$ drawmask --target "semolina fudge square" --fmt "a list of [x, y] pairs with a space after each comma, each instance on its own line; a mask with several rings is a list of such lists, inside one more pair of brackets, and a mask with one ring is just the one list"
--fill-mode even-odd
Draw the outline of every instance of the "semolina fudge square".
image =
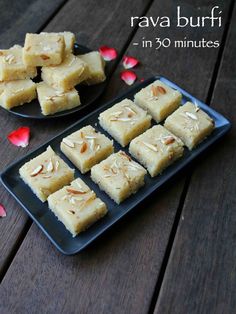
[[130, 154], [142, 164], [148, 171], [152, 177], [153, 177], [159, 174], [167, 167], [183, 155], [184, 149], [184, 145], [182, 141], [161, 125], [156, 125], [151, 128], [131, 141], [129, 148]]
[[66, 186], [52, 194], [48, 197], [48, 201], [49, 207], [57, 217], [64, 225], [68, 231], [70, 231], [73, 237], [85, 230], [101, 218], [107, 213], [107, 208], [105, 203], [97, 197], [95, 193], [79, 178], [77, 178], [68, 186]]
[[82, 60], [78, 57], [71, 54], [67, 54], [64, 60], [60, 65], [56, 66], [43, 67], [41, 76], [44, 82], [56, 89], [60, 90], [65, 91], [72, 89], [76, 85], [87, 79], [89, 75], [88, 65]]
[[201, 142], [214, 130], [215, 124], [213, 119], [206, 113], [197, 106], [191, 102], [187, 102], [166, 119], [164, 126], [183, 141], [186, 146], [191, 150]]
[[30, 66], [45, 66], [56, 65], [60, 64], [63, 60], [65, 52], [65, 45], [64, 36], [56, 34], [46, 33], [42, 34], [37, 34], [27, 33], [25, 39], [23, 51], [23, 61], [25, 65]]
[[100, 83], [104, 81], [105, 81], [106, 77], [104, 70], [105, 66], [105, 62], [103, 58], [101, 56], [99, 52], [95, 51], [79, 56], [81, 60], [85, 61], [88, 65], [89, 71], [89, 76], [84, 83], [85, 83], [88, 85], [92, 85]]
[[92, 126], [88, 125], [64, 138], [61, 143], [61, 150], [74, 165], [83, 173], [89, 172], [90, 168], [113, 153], [114, 149], [113, 142], [101, 133], [96, 131]]
[[28, 79], [29, 80], [18, 80], [14, 81], [0, 82], [0, 106], [8, 110], [14, 107], [22, 105], [25, 103], [29, 103], [30, 102], [34, 99], [36, 98], [36, 85], [32, 80]]
[[73, 52], [75, 41], [75, 37], [74, 33], [66, 31], [62, 32], [58, 32], [58, 33], [53, 32], [47, 33], [49, 32], [42, 32], [39, 34], [55, 34], [60, 35], [64, 37], [65, 47], [65, 53], [72, 52]]
[[145, 183], [144, 178], [147, 172], [143, 167], [136, 162], [131, 159], [125, 152], [120, 151], [109, 156], [109, 157], [98, 164], [92, 167], [91, 172], [91, 177], [93, 181], [99, 185], [100, 189], [106, 192], [112, 200], [113, 199], [118, 205], [132, 194], [136, 193]]
[[81, 104], [79, 95], [77, 90], [74, 88], [66, 92], [59, 91], [51, 87], [45, 83], [41, 82], [37, 84], [37, 90], [38, 98], [41, 108], [43, 116], [44, 115], [50, 115], [55, 113], [58, 112], [71, 109], [76, 107], [80, 105]]
[[60, 189], [65, 185], [69, 184], [74, 178], [74, 169], [71, 169], [53, 150], [49, 145], [46, 151], [31, 160], [23, 165], [19, 170], [20, 175], [23, 180], [31, 189], [42, 202], [46, 201], [49, 195]]
[[180, 92], [171, 88], [158, 79], [155, 82], [142, 89], [137, 93], [136, 93], [134, 98], [134, 102], [142, 108], [148, 111], [148, 112], [157, 123], [161, 122], [163, 120], [174, 111], [179, 107], [182, 99], [182, 96]]
[[151, 117], [146, 111], [139, 107], [135, 105], [132, 101], [128, 99], [124, 99], [124, 100], [116, 104], [110, 108], [106, 110], [99, 115], [99, 122], [103, 129], [105, 130], [114, 138], [124, 147], [135, 137], [142, 133], [151, 126]]
[[6, 81], [19, 80], [33, 78], [37, 75], [37, 70], [35, 66], [28, 66], [23, 63], [23, 49], [20, 45], [15, 45], [9, 49], [4, 50], [0, 50], [0, 81]]

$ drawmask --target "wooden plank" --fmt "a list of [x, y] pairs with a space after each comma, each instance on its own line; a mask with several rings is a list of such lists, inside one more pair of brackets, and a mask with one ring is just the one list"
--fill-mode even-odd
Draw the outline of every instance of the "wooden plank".
[[214, 147], [206, 158], [201, 160], [201, 164], [193, 175], [182, 214], [182, 219], [179, 224], [178, 230], [156, 308], [155, 313], [220, 313], [229, 314], [235, 312], [236, 304], [235, 296], [236, 292], [236, 244], [235, 240], [236, 210], [235, 196], [236, 186], [236, 120], [234, 106], [236, 100], [235, 93], [235, 81], [236, 65], [234, 60], [236, 52], [236, 9], [235, 7], [219, 74], [216, 83], [211, 103], [214, 108], [229, 118], [232, 123], [232, 128], [230, 132], [219, 144]]
[[[31, 228], [18, 252], [3, 281], [0, 290], [3, 298], [2, 307], [3, 311], [14, 312], [26, 312], [36, 307], [37, 311], [71, 313], [77, 309], [82, 313], [144, 313], [148, 312], [168, 241], [183, 187], [183, 179], [179, 178], [166, 189], [149, 199], [138, 207], [134, 213], [116, 226], [79, 255], [72, 257], [65, 257], [56, 251], [34, 224]], [[138, 71], [140, 76], [149, 76], [161, 71], [166, 75], [194, 93], [198, 97], [204, 99], [206, 98], [218, 51], [214, 50], [188, 50], [176, 51], [171, 49], [163, 50], [157, 53], [153, 50], [148, 52], [141, 49], [134, 50], [130, 45], [127, 53], [134, 54], [141, 60], [143, 64]], [[151, 17], [157, 14], [173, 15], [172, 3], [166, 1], [165, 3], [155, 2], [148, 13]], [[109, 85], [110, 88], [104, 98], [113, 96], [126, 86], [118, 80], [120, 67], [115, 73]], [[133, 40], [137, 40], [147, 35], [156, 36], [156, 30], [146, 30], [140, 29]], [[160, 36], [176, 36], [178, 31], [172, 28], [159, 31]], [[211, 40], [221, 38], [224, 27], [212, 33]], [[186, 6], [189, 15], [196, 13], [194, 4]], [[209, 13], [211, 5], [205, 6], [200, 10], [202, 15]], [[188, 29], [189, 36], [200, 35], [200, 31]], [[230, 1], [225, 1], [223, 5], [224, 18], [227, 14], [227, 6]], [[195, 70], [202, 66], [206, 79], [202, 80], [202, 72]], [[116, 12], [116, 20], [119, 12], [125, 13], [121, 7]], [[194, 73], [190, 71], [186, 73], [186, 68], [194, 69]], [[21, 269], [21, 275], [17, 275], [17, 269]], [[124, 31], [121, 38], [117, 37], [117, 41], [121, 41]], [[69, 20], [65, 16], [65, 21]], [[118, 25], [122, 24], [118, 21]]]
[[[0, 15], [0, 44], [1, 48], [6, 48], [16, 43], [21, 44], [24, 42], [24, 36], [26, 32], [35, 32], [39, 30], [55, 12], [66, 2], [62, 0], [51, 1], [45, 7], [45, 2], [41, 0], [30, 1], [24, 0], [22, 1], [0, 1], [1, 12]], [[27, 226], [27, 217], [22, 210], [15, 210], [19, 207], [1, 185], [0, 187], [0, 203], [3, 203], [7, 207], [8, 213], [7, 218], [0, 220], [0, 275], [0, 281], [1, 279], [1, 275], [5, 268], [7, 262], [11, 257], [12, 249], [17, 246], [20, 241], [22, 232]], [[7, 134], [13, 129], [21, 125], [28, 125], [27, 121], [20, 119], [18, 120], [5, 112], [1, 109], [0, 120], [0, 132], [1, 136], [0, 141], [0, 154], [1, 158], [0, 163], [0, 171], [13, 160], [25, 154], [25, 150], [16, 148], [9, 144], [6, 138]]]
[[[145, 9], [148, 2], [143, 3], [142, 0], [126, 2], [127, 9], [124, 15], [121, 9], [122, 7], [122, 0], [114, 1], [114, 11], [110, 13], [110, 8], [105, 0], [95, 4], [93, 0], [82, 0], [78, 1], [74, 0], [67, 3], [63, 8], [52, 20], [44, 30], [49, 31], [70, 30], [77, 34], [79, 42], [83, 44], [87, 44], [97, 50], [101, 44], [115, 46], [120, 52], [125, 45], [128, 37], [132, 32], [127, 22], [131, 13], [141, 15]], [[57, 120], [52, 123], [49, 121], [36, 121], [17, 118], [4, 111], [1, 111], [0, 120], [1, 135], [0, 148], [1, 153], [0, 170], [13, 161], [19, 158], [68, 126], [83, 115], [76, 116], [61, 120]], [[0, 281], [1, 279], [1, 272], [4, 273], [11, 257], [22, 240], [22, 237], [29, 226], [27, 217], [17, 203], [9, 195], [1, 185], [0, 188], [1, 201], [7, 208], [8, 213], [7, 218], [0, 220], [0, 253]], [[10, 144], [6, 138], [8, 133], [22, 125], [30, 126], [32, 133], [32, 137], [29, 146], [24, 149], [20, 149]], [[39, 1], [33, 11], [28, 9], [29, 20], [25, 19], [25, 23], [23, 29], [25, 31], [37, 31], [37, 25], [31, 25], [32, 12], [39, 11], [39, 14], [45, 14], [44, 19], [41, 18], [38, 28], [46, 21], [47, 15], [43, 11], [42, 5]], [[121, 30], [120, 25], [123, 25], [122, 31], [126, 35], [121, 38], [112, 35], [112, 33], [120, 35]], [[91, 23], [87, 23], [89, 17], [90, 21], [96, 11], [96, 19]], [[78, 32], [78, 30], [86, 30], [86, 32]], [[106, 18], [110, 14], [110, 19]], [[9, 43], [10, 41], [10, 32], [9, 34]], [[23, 19], [22, 15], [19, 20]]]

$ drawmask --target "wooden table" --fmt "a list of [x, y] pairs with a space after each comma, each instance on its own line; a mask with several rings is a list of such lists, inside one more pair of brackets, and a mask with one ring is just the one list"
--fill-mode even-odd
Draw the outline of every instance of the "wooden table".
[[[103, 96], [89, 111], [129, 88], [118, 78], [122, 68], [120, 60], [124, 54], [133, 55], [143, 62], [137, 69], [138, 78], [146, 78], [159, 73], [167, 77], [229, 118], [233, 125], [229, 134], [193, 165], [141, 205], [136, 210], [78, 255], [71, 257], [60, 254], [3, 187], [0, 187], [0, 202], [7, 208], [7, 217], [0, 220], [0, 313], [161, 313], [236, 313], [236, 136], [235, 130], [236, 72], [236, 10], [233, 0], [220, 0], [216, 2], [222, 10], [222, 27], [214, 27], [178, 29], [174, 27], [175, 22], [176, 2], [171, 0], [161, 1], [127, 0], [101, 1], [89, 0], [61, 0], [47, 1], [40, 0], [0, 1], [0, 39], [1, 49], [16, 43], [22, 43], [26, 32], [55, 31], [69, 30], [75, 32], [79, 43], [95, 49], [104, 44], [118, 49], [120, 57], [113, 63], [109, 85]], [[0, 115], [0, 165], [1, 171], [7, 165], [35, 148], [80, 118], [85, 112], [73, 117], [54, 121], [31, 121], [17, 118], [1, 110]], [[220, 40], [220, 48], [183, 49], [178, 48], [145, 49], [132, 45], [143, 38], [168, 37], [172, 40], [185, 37], [195, 40], [203, 38], [210, 40]], [[145, 16], [172, 16], [173, 25], [169, 28], [152, 28], [130, 27], [130, 16]], [[30, 126], [32, 133], [30, 144], [26, 149], [17, 148], [7, 141], [7, 133], [23, 125]], [[210, 1], [198, 0], [194, 1], [180, 0], [179, 4], [187, 16], [208, 15], [213, 5]]]

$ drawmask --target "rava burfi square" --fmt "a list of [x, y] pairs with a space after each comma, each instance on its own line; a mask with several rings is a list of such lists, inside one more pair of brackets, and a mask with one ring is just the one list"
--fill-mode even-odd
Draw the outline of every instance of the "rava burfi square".
[[118, 204], [119, 204], [131, 195], [137, 192], [145, 183], [144, 178], [147, 172], [143, 167], [136, 162], [131, 159], [125, 152], [120, 151], [109, 156], [109, 157], [98, 164], [92, 167], [91, 172], [91, 177], [93, 181], [99, 185], [100, 189], [104, 191]]
[[157, 80], [151, 84], [146, 87], [142, 89], [137, 93], [135, 94], [134, 101], [137, 105], [144, 109], [148, 111], [148, 112], [157, 123], [161, 122], [163, 120], [175, 110], [178, 108], [181, 102], [182, 96], [180, 92], [168, 86], [161, 81]]
[[149, 174], [153, 177], [159, 174], [167, 167], [183, 155], [184, 149], [184, 145], [182, 141], [177, 137], [161, 125], [156, 125], [151, 128], [131, 141], [129, 148], [130, 154], [142, 164], [148, 170]]
[[49, 207], [57, 217], [71, 233], [74, 236], [85, 230], [94, 223], [101, 218], [107, 213], [107, 208], [105, 203], [100, 199], [96, 195], [80, 178], [78, 178], [71, 182], [71, 184], [62, 188], [48, 197], [48, 201]]
[[116, 104], [110, 108], [106, 110], [99, 115], [99, 122], [103, 129], [107, 131], [110, 135], [124, 147], [129, 143], [132, 139], [140, 134], [150, 127], [151, 123], [151, 117], [146, 111], [139, 107], [135, 105], [132, 101], [128, 99], [124, 99], [124, 100]]
[[210, 116], [197, 106], [191, 102], [187, 102], [166, 119], [164, 126], [183, 141], [186, 146], [191, 150], [201, 142], [213, 131], [215, 126], [214, 121]]
[[113, 145], [113, 141], [108, 138], [103, 134], [95, 130], [92, 126], [88, 125], [73, 133], [63, 139], [61, 143], [61, 150], [74, 165], [83, 173], [88, 172], [91, 168], [93, 166], [110, 155], [114, 150]]
[[31, 189], [37, 196], [43, 203], [47, 200], [48, 196], [69, 183], [74, 179], [74, 169], [71, 169], [53, 150], [50, 146], [42, 153], [28, 162], [23, 165], [19, 170], [20, 175], [23, 180]]

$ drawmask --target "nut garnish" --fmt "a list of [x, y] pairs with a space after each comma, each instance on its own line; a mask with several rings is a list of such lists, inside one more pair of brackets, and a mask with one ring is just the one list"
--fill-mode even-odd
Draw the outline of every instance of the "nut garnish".
[[75, 211], [70, 209], [67, 209], [67, 211], [68, 213], [73, 215], [74, 213], [75, 215]]
[[145, 146], [152, 150], [156, 152], [158, 151], [157, 147], [151, 144], [146, 142], [142, 142]]
[[47, 178], [51, 178], [53, 176], [49, 175], [43, 175], [45, 176], [41, 176], [46, 179]]
[[166, 92], [165, 88], [164, 88], [161, 86], [157, 86], [158, 93], [159, 92], [162, 94], [166, 94]]
[[163, 140], [161, 140], [163, 144], [167, 145], [171, 144], [175, 142], [175, 138], [172, 136], [167, 136], [163, 138], [161, 139]]
[[157, 97], [158, 95], [158, 86], [152, 85], [151, 88], [151, 94], [153, 97]]
[[68, 190], [66, 191], [72, 194], [85, 194], [86, 192], [82, 190], [72, 189], [74, 188], [69, 188], [65, 189]]
[[15, 59], [14, 55], [10, 54], [4, 57], [4, 61], [9, 64], [12, 64], [15, 60]]
[[128, 116], [129, 117], [133, 117], [131, 116], [136, 115], [136, 112], [131, 108], [127, 106], [124, 107], [129, 111]]
[[42, 54], [40, 55], [41, 59], [46, 60], [50, 59], [50, 57], [44, 54]]
[[67, 138], [63, 138], [62, 142], [68, 146], [69, 147], [74, 148], [75, 146], [74, 142], [73, 142]]
[[120, 153], [119, 151], [119, 154], [125, 157], [130, 161], [131, 161], [133, 160], [129, 157], [131, 156], [128, 156], [125, 152], [121, 151]]
[[57, 171], [59, 167], [60, 164], [58, 160], [57, 159], [55, 166], [55, 171]]
[[88, 146], [86, 142], [83, 142], [83, 143], [80, 149], [80, 153], [84, 153], [87, 149]]
[[34, 169], [30, 175], [32, 177], [36, 176], [37, 175], [42, 172], [43, 168], [43, 165], [40, 165], [38, 166]]
[[113, 117], [115, 118], [111, 118], [110, 121], [117, 121], [126, 122], [131, 121], [131, 118], [130, 117], [126, 118], [119, 118]]
[[54, 168], [54, 166], [51, 159], [50, 160], [47, 166], [47, 172], [52, 172]]
[[197, 116], [194, 114], [190, 112], [188, 112], [186, 111], [185, 113], [187, 116], [193, 120], [198, 120]]

